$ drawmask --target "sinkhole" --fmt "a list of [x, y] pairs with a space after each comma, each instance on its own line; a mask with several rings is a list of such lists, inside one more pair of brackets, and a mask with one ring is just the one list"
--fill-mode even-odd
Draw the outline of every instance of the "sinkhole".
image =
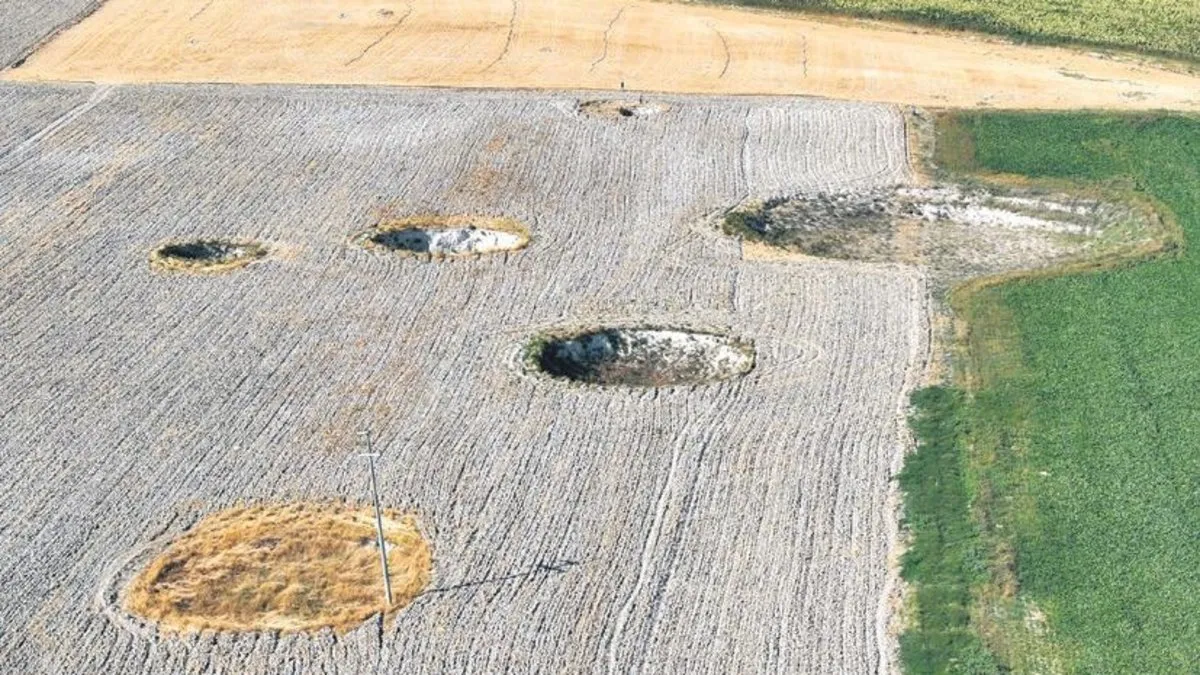
[[553, 377], [591, 384], [654, 387], [707, 384], [739, 377], [751, 371], [755, 364], [755, 350], [752, 343], [734, 337], [686, 330], [654, 328], [603, 328], [568, 336], [539, 338], [530, 343], [526, 358], [532, 367]]
[[268, 248], [263, 244], [255, 242], [234, 241], [219, 239], [203, 239], [163, 244], [151, 252], [150, 261], [155, 268], [167, 271], [204, 273], [217, 273], [237, 269], [264, 258], [269, 254]]
[[437, 258], [471, 256], [519, 250], [525, 247], [530, 239], [528, 231], [522, 224], [510, 219], [461, 216], [457, 217], [430, 217], [409, 218], [383, 223], [359, 236], [360, 243], [367, 248], [413, 255], [424, 255]]

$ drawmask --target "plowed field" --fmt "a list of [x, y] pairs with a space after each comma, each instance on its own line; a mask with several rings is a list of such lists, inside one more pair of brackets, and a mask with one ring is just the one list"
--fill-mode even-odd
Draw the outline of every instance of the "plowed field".
[[[897, 521], [891, 478], [905, 449], [904, 405], [927, 355], [926, 280], [915, 268], [745, 262], [736, 241], [698, 224], [706, 214], [759, 194], [892, 185], [909, 181], [902, 115], [890, 107], [775, 99], [665, 99], [666, 111], [652, 117], [611, 119], [580, 114], [571, 95], [255, 87], [1, 87], [0, 144], [0, 419], [0, 579], [0, 669], [10, 672], [522, 672], [671, 670], [677, 672], [875, 672], [891, 662], [889, 562]], [[430, 586], [389, 623], [371, 621], [344, 634], [213, 633], [163, 638], [112, 600], [121, 580], [203, 517], [239, 503], [369, 499], [366, 461], [355, 455], [355, 431], [375, 431], [383, 502], [421, 519], [434, 555]], [[523, 372], [517, 358], [532, 335], [619, 323], [666, 326], [736, 335], [756, 348], [755, 368], [743, 376], [711, 384], [657, 389], [587, 385]], [[525, 250], [441, 261], [363, 249], [352, 236], [388, 218], [431, 212], [509, 217], [528, 225], [532, 239]], [[154, 271], [147, 254], [163, 240], [208, 237], [266, 242], [272, 256], [237, 271], [206, 276]]]

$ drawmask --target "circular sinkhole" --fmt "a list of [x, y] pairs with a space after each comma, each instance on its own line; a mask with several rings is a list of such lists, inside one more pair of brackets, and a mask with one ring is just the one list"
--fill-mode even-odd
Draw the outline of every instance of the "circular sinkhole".
[[433, 555], [415, 516], [391, 510], [382, 513], [392, 592], [391, 606], [385, 604], [373, 508], [339, 504], [292, 503], [234, 508], [210, 515], [173, 542], [134, 577], [123, 593], [122, 604], [125, 612], [152, 621], [169, 632], [194, 632], [199, 630], [313, 632], [328, 628], [342, 633], [354, 628], [375, 614], [390, 615], [410, 603], [429, 584]]
[[219, 273], [241, 268], [266, 257], [270, 251], [263, 243], [214, 239], [207, 239], [165, 243], [152, 251], [150, 257], [151, 266], [161, 270], [176, 272], [211, 273]]
[[578, 104], [578, 109], [581, 114], [609, 119], [621, 119], [653, 117], [668, 111], [666, 104], [633, 100], [595, 100], [583, 101]]
[[437, 258], [470, 256], [521, 250], [531, 241], [528, 229], [513, 219], [466, 216], [420, 216], [385, 222], [357, 236], [358, 242], [366, 248], [412, 255], [424, 255]]
[[527, 361], [530, 366], [551, 376], [589, 384], [652, 387], [706, 384], [742, 376], [754, 369], [756, 352], [752, 343], [733, 337], [685, 330], [654, 328], [603, 328], [569, 336], [537, 338], [527, 347]]

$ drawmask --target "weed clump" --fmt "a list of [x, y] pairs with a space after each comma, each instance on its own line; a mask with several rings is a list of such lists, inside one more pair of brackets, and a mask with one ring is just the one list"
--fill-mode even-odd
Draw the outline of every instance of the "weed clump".
[[778, 198], [729, 211], [721, 223], [723, 232], [729, 235], [782, 248], [791, 249], [809, 255], [836, 259], [859, 260], [876, 257], [889, 248], [888, 243], [892, 235], [892, 221], [881, 201], [867, 198], [859, 200], [849, 196], [833, 195], [816, 195], [788, 200]]

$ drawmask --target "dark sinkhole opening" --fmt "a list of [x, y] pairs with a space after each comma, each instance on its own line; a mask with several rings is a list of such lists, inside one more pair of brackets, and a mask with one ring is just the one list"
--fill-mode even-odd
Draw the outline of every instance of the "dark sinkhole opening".
[[603, 328], [569, 336], [545, 337], [534, 340], [527, 350], [527, 360], [530, 366], [551, 376], [589, 384], [649, 387], [707, 384], [739, 377], [751, 371], [755, 364], [755, 350], [752, 343], [734, 337], [679, 329], [645, 328]]
[[155, 249], [151, 254], [151, 263], [157, 268], [170, 271], [221, 272], [239, 268], [266, 257], [268, 253], [267, 247], [261, 243], [235, 241], [216, 239], [205, 239], [180, 242], [167, 243]]

